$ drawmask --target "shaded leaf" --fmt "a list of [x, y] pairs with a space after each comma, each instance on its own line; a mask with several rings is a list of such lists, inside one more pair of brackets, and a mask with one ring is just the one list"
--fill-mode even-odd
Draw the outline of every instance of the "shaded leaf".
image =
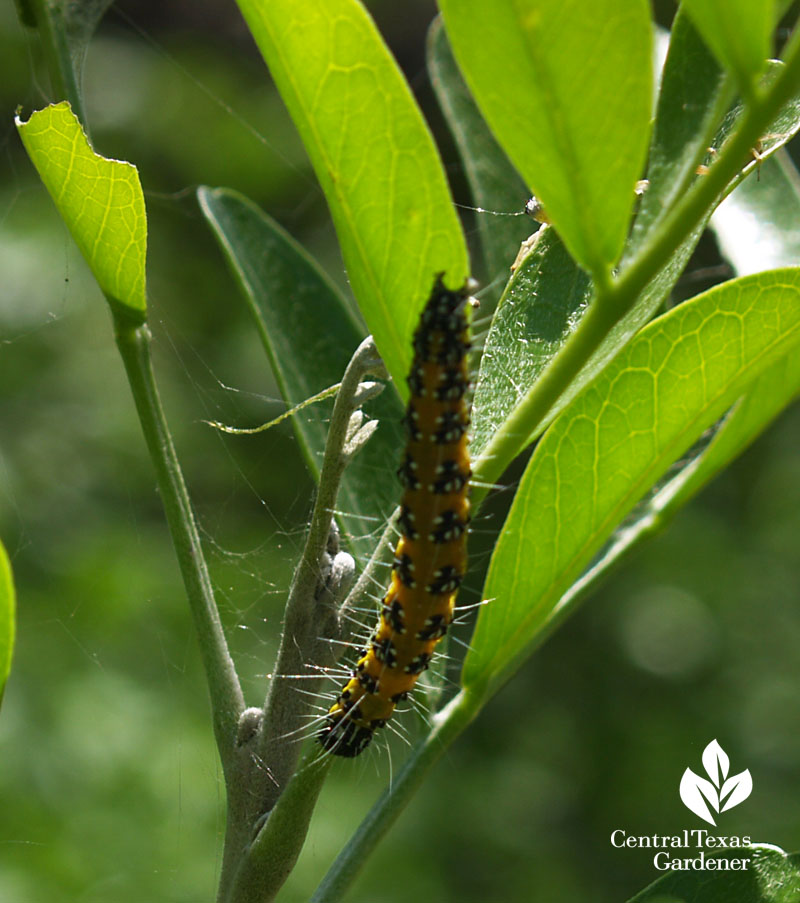
[[486, 340], [476, 384], [472, 412], [473, 434], [470, 451], [474, 457], [479, 455], [519, 402], [521, 390], [529, 389], [575, 328], [591, 297], [591, 285], [588, 275], [579, 268], [564, 246], [554, 229], [545, 225], [536, 235], [529, 252], [515, 271], [501, 299]]
[[669, 37], [669, 46], [662, 74], [647, 168], [648, 186], [641, 199], [625, 254], [625, 259], [630, 259], [673, 205], [695, 179], [697, 167], [706, 156], [708, 147], [712, 145], [722, 117], [733, 99], [730, 81], [694, 27], [690, 18], [681, 7], [676, 15]]
[[746, 861], [746, 868], [702, 871], [671, 871], [631, 899], [629, 903], [718, 903], [795, 903], [800, 893], [800, 854], [788, 855], [777, 847], [765, 844], [741, 849], [730, 849], [708, 857], [717, 860], [734, 859]]
[[771, 50], [770, 39], [776, 23], [776, 8], [774, 0], [688, 0], [684, 0], [683, 5], [717, 58], [735, 77], [740, 90], [745, 94], [749, 93], [755, 81], [764, 69]]
[[[340, 381], [353, 352], [363, 339], [363, 330], [357, 325], [344, 298], [307, 253], [279, 225], [244, 196], [226, 189], [201, 187], [198, 192], [199, 202], [234, 272], [254, 320], [284, 399], [291, 406]], [[403, 441], [401, 424], [404, 410], [390, 385], [368, 408], [369, 413], [380, 421], [379, 428], [345, 470], [340, 490], [341, 522], [357, 553], [367, 557], [375, 544], [370, 532], [376, 523], [383, 523], [394, 507], [398, 488], [392, 477]], [[323, 455], [331, 402], [311, 406], [292, 418], [303, 452], [314, 476], [318, 477]], [[368, 423], [360, 429], [375, 429]]]
[[[428, 66], [436, 96], [458, 147], [474, 205], [502, 214], [521, 211], [529, 195], [528, 188], [492, 134], [476, 105], [456, 65], [441, 19], [437, 18], [431, 26], [428, 37]], [[481, 213], [476, 218], [488, 276], [490, 295], [496, 298], [510, 276], [510, 267], [520, 244], [537, 226], [528, 216], [512, 216]], [[483, 316], [485, 292], [481, 298]]]

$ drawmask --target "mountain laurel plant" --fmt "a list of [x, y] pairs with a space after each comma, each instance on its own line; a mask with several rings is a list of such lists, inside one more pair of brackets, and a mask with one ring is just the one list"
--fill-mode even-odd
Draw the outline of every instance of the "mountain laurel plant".
[[[735, 18], [724, 0], [685, 0], [676, 14], [656, 94], [653, 83], [656, 36], [647, 0], [443, 0], [428, 39], [428, 71], [459, 150], [475, 206], [513, 212], [534, 193], [548, 222], [520, 247], [520, 218], [479, 217], [482, 257], [472, 263], [436, 146], [405, 79], [359, 0], [322, 0], [299, 9], [295, 0], [238, 0], [238, 4], [300, 135], [330, 207], [354, 299], [372, 336], [365, 339], [346, 299], [300, 246], [250, 200], [225, 188], [199, 188], [198, 202], [237, 279], [286, 399], [310, 396], [340, 383], [330, 424], [315, 414], [297, 426], [297, 438], [320, 485], [305, 545], [288, 594], [282, 643], [262, 705], [248, 708], [223, 632], [200, 540], [151, 369], [145, 278], [147, 220], [136, 168], [97, 155], [88, 143], [80, 91], [80, 61], [107, 1], [30, 0], [23, 11], [44, 42], [56, 103], [16, 122], [24, 146], [105, 294], [185, 583], [207, 677], [229, 808], [218, 899], [227, 903], [260, 903], [273, 899], [295, 863], [331, 759], [307, 734], [313, 699], [296, 691], [301, 678], [333, 664], [330, 640], [348, 639], [345, 616], [364, 599], [391, 546], [393, 527], [385, 502], [392, 494], [413, 332], [436, 273], [457, 288], [474, 272], [482, 279], [481, 316], [492, 319], [475, 372], [472, 414], [473, 511], [516, 458], [533, 447], [492, 552], [474, 628], [455, 692], [441, 694], [423, 735], [317, 890], [315, 902], [337, 900], [442, 754], [537, 647], [629, 551], [666, 524], [695, 493], [748, 446], [794, 398], [800, 385], [800, 268], [792, 268], [787, 230], [800, 228], [800, 205], [794, 192], [779, 190], [795, 176], [780, 149], [800, 126], [800, 30], [790, 32], [776, 61], [771, 59], [782, 3], [737, 3]], [[728, 227], [722, 200], [747, 177], [778, 188], [780, 228], [771, 227], [772, 269], [764, 271]], [[670, 308], [669, 295], [709, 222], [739, 276]], [[798, 862], [771, 847], [748, 851], [767, 901], [776, 883], [800, 893]], [[635, 899], [719, 900], [716, 872], [660, 880]], [[366, 515], [388, 524], [376, 549], [357, 530]], [[763, 195], [743, 189], [729, 200], [763, 217]], [[0, 679], [10, 646], [10, 618], [0, 617]], [[357, 581], [351, 552], [369, 560]], [[360, 411], [366, 401], [385, 429]], [[332, 526], [331, 510], [348, 512]]]

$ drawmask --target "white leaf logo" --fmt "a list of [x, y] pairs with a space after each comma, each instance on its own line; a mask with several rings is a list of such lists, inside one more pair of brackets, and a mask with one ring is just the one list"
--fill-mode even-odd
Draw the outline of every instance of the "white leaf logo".
[[681, 800], [694, 813], [712, 825], [717, 825], [710, 811], [706, 801], [710, 802], [715, 811], [719, 811], [717, 790], [709, 781], [695, 774], [691, 769], [687, 768], [681, 780], [680, 791]]
[[702, 754], [702, 762], [710, 781], [698, 775], [689, 768], [685, 770], [680, 783], [680, 798], [691, 811], [710, 824], [717, 826], [712, 812], [723, 812], [743, 802], [752, 792], [753, 784], [749, 769], [729, 778], [730, 760], [716, 739], [707, 745]]
[[737, 805], [749, 797], [753, 788], [753, 781], [748, 769], [743, 772], [730, 778], [724, 783], [720, 791], [720, 802], [724, 802], [720, 811], [723, 812]]
[[716, 787], [719, 788], [721, 780], [726, 779], [730, 766], [729, 759], [727, 755], [719, 744], [716, 739], [707, 745], [702, 755], [702, 762], [709, 777]]

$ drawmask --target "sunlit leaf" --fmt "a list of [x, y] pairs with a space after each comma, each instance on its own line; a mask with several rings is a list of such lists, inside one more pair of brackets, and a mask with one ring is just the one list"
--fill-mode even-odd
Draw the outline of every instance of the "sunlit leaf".
[[330, 207], [353, 291], [385, 362], [402, 395], [407, 393], [405, 379], [411, 356], [411, 337], [420, 311], [433, 286], [436, 273], [443, 272], [450, 288], [462, 285], [469, 272], [466, 247], [437, 149], [409, 87], [369, 16], [357, 0], [332, 0], [298, 5], [294, 0], [237, 0], [304, 143]]
[[577, 0], [442, 0], [440, 6], [455, 57], [489, 125], [514, 165], [543, 204], [571, 254], [591, 273], [604, 273], [621, 255], [634, 202], [634, 185], [641, 176], [646, 155], [652, 99], [652, 36], [649, 4], [643, 0], [596, 0], [590, 4]]
[[94, 152], [68, 103], [62, 102], [32, 114], [27, 122], [16, 119], [17, 128], [27, 151], [72, 235], [115, 313], [135, 322], [143, 322], [146, 313], [145, 268], [147, 232], [145, 205], [137, 170], [132, 164], [102, 157]]
[[482, 609], [464, 669], [464, 685], [484, 688], [489, 682], [507, 677], [529, 653], [531, 644], [556, 611], [563, 596], [625, 516], [676, 459], [696, 441], [770, 365], [795, 350], [800, 340], [800, 269], [787, 269], [745, 278], [721, 285], [686, 303], [650, 324], [556, 422], [536, 449], [524, 475], [491, 562], [483, 597], [492, 601]]
[[711, 218], [710, 225], [714, 231], [723, 256], [730, 262], [737, 274], [742, 275], [793, 264], [800, 259], [800, 177], [790, 159], [782, 151], [760, 165], [757, 178], [747, 179], [722, 203]]
[[[479, 416], [485, 415], [485, 422], [480, 425], [480, 442], [474, 448], [504, 470], [515, 453], [510, 443], [503, 443], [505, 457], [498, 456], [491, 444], [493, 438], [503, 439], [504, 420], [518, 407], [522, 406], [535, 388], [535, 380], [545, 365], [555, 358], [577, 325], [586, 306], [585, 299], [548, 295], [548, 279], [544, 279], [536, 294], [509, 290], [496, 310], [495, 323], [505, 317], [514, 322], [513, 330], [491, 328], [484, 353], [487, 362], [479, 377], [482, 394], [490, 398], [495, 384], [503, 402], [494, 409], [491, 404], [479, 406]], [[518, 422], [514, 432], [518, 438], [517, 453], [537, 437], [572, 400], [587, 383], [598, 375], [628, 341], [651, 319], [683, 271], [707, 222], [707, 216], [686, 238], [642, 292], [631, 311], [616, 324], [578, 375], [565, 390], [543, 419], [533, 420], [527, 430]], [[800, 102], [794, 100], [785, 106], [762, 141], [761, 156], [767, 158], [781, 148], [800, 128]], [[561, 307], [572, 310], [568, 325], [557, 340], [541, 341], [542, 312]], [[709, 145], [719, 150], [740, 120], [744, 108], [738, 103], [728, 112]], [[632, 236], [632, 248], [641, 247], [652, 230], [658, 229], [659, 213], [652, 208], [640, 224], [640, 231]], [[729, 187], [730, 191], [748, 177], [753, 178], [759, 166], [767, 165], [751, 157]], [[681, 177], [679, 168], [660, 172], [658, 178]], [[675, 86], [676, 93], [669, 104], [663, 104], [667, 111], [684, 96]], [[773, 79], [783, 64], [774, 64], [764, 79]], [[691, 32], [685, 29], [686, 53], [692, 52]], [[718, 92], [711, 91], [704, 100], [713, 105], [719, 98]], [[681, 58], [668, 57], [667, 69], [678, 67]], [[503, 312], [503, 304], [512, 297], [514, 301], [514, 311]], [[528, 360], [530, 347], [535, 349], [533, 367]], [[665, 81], [665, 89], [674, 82], [679, 85], [678, 77]], [[684, 165], [694, 152], [687, 148]], [[688, 178], [703, 178], [692, 170]], [[535, 258], [528, 262], [532, 268], [538, 265]], [[475, 470], [482, 472], [482, 464], [479, 460]], [[684, 139], [694, 146], [694, 141], [684, 134]], [[699, 116], [698, 127], [706, 120]], [[629, 262], [626, 251], [623, 267]], [[797, 258], [783, 257], [787, 263]], [[558, 292], [558, 279], [552, 282]]]

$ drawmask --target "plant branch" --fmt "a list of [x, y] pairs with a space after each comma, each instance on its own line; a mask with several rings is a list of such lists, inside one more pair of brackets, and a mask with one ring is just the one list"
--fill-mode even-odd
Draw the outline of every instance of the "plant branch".
[[320, 578], [320, 563], [327, 544], [341, 478], [349, 456], [345, 446], [351, 435], [351, 420], [362, 399], [359, 389], [364, 375], [384, 367], [370, 336], [357, 349], [346, 370], [333, 410], [321, 469], [319, 486], [303, 553], [294, 575], [287, 602], [282, 639], [264, 707], [264, 715], [258, 739], [258, 757], [269, 766], [272, 778], [259, 816], [269, 812], [296, 768], [299, 752], [299, 744], [281, 742], [302, 726], [301, 718], [308, 708], [297, 690], [308, 686], [308, 681], [297, 679], [299, 675], [310, 673], [309, 668], [316, 661], [321, 629], [315, 598]]
[[187, 491], [157, 391], [150, 355], [151, 336], [147, 325], [134, 326], [115, 318], [115, 339], [124, 363], [142, 429], [155, 470], [158, 486], [198, 635], [201, 653], [210, 693], [215, 736], [226, 780], [230, 773], [238, 720], [244, 709], [244, 698], [225, 638]]
[[[309, 754], [307, 767], [296, 773], [310, 706], [309, 699], [321, 677], [322, 664], [333, 660], [330, 639], [338, 639], [341, 631], [339, 606], [352, 581], [355, 564], [349, 553], [339, 551], [333, 513], [344, 468], [372, 433], [371, 423], [363, 424], [359, 407], [383, 388], [380, 384], [361, 381], [367, 373], [386, 374], [371, 336], [358, 347], [345, 372], [332, 413], [314, 507], [303, 553], [294, 575], [287, 602], [282, 639], [263, 710], [247, 710], [254, 717], [254, 730], [240, 732], [239, 770], [229, 787], [229, 814], [218, 900], [230, 903], [264, 903], [273, 897], [289, 872], [284, 863], [294, 863], [302, 847], [313, 807], [328, 768]], [[291, 787], [291, 800], [276, 808], [277, 801]], [[273, 815], [281, 828], [273, 827]]]
[[414, 750], [399, 773], [372, 808], [331, 868], [311, 898], [311, 903], [334, 903], [341, 898], [371, 853], [402, 812], [430, 769], [438, 761], [449, 746], [472, 721], [480, 709], [481, 700], [476, 696], [462, 691], [439, 712], [433, 716], [433, 727], [430, 733]]
[[740, 171], [742, 163], [787, 102], [796, 94], [800, 80], [800, 29], [796, 29], [787, 47], [784, 66], [770, 85], [756, 92], [752, 105], [746, 109], [739, 126], [719, 152], [717, 159], [703, 178], [697, 180], [673, 207], [638, 253], [617, 279], [604, 286], [596, 286], [594, 300], [561, 351], [548, 365], [531, 391], [510, 415], [474, 464], [473, 504], [478, 508], [490, 485], [497, 481], [510, 463], [527, 445], [537, 426], [590, 359], [610, 332], [634, 306], [645, 288], [693, 230], [699, 226]]
[[305, 757], [242, 859], [230, 895], [224, 899], [237, 903], [267, 903], [272, 900], [285, 882], [299, 856], [318, 797], [334, 757], [315, 743]]
[[67, 39], [66, 25], [64, 18], [63, 4], [46, 0], [32, 0], [32, 5], [54, 93], [56, 100], [67, 99], [88, 136], [88, 127], [83, 106], [78, 78]]

